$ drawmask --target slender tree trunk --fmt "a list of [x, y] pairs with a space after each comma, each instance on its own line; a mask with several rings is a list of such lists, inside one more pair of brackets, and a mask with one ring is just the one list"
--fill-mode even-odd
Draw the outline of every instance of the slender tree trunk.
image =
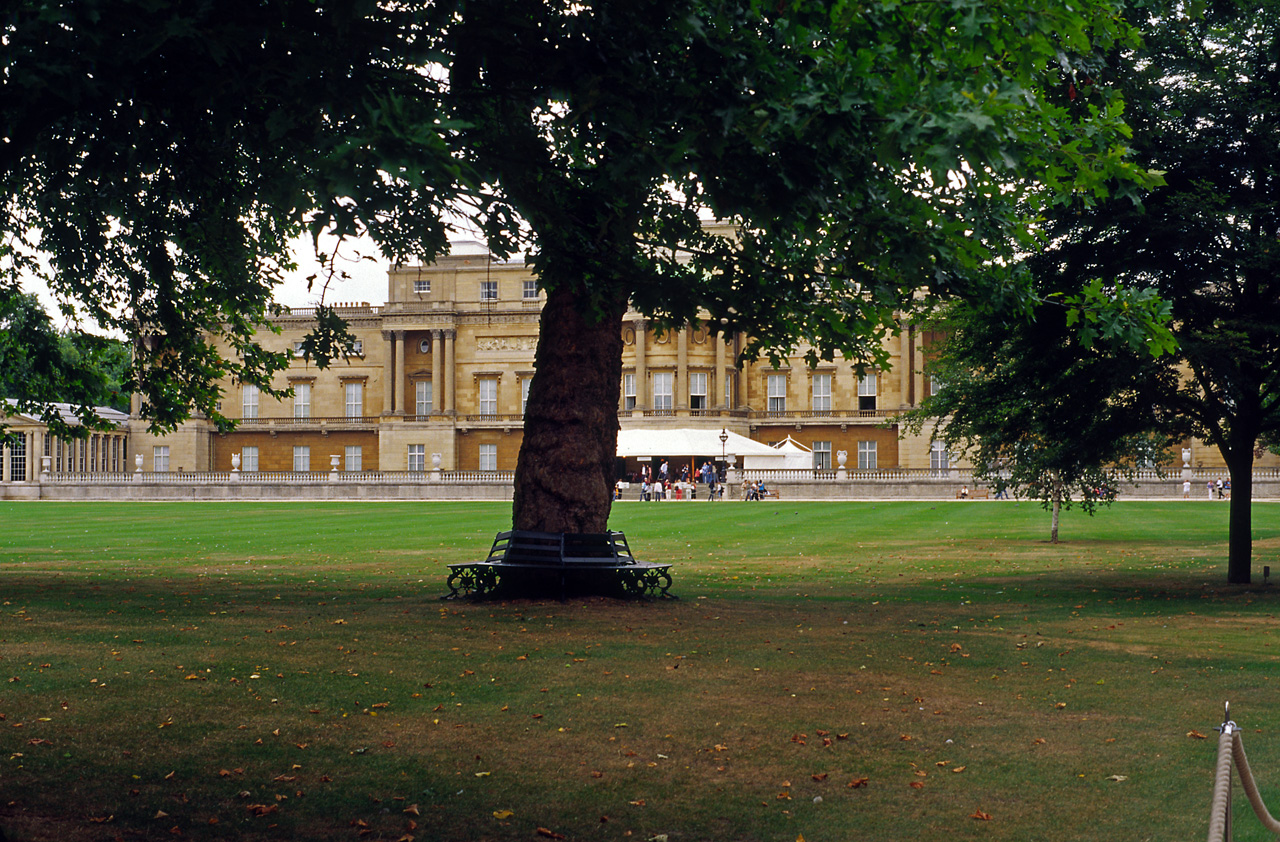
[[516, 466], [513, 517], [514, 529], [551, 532], [598, 533], [607, 531], [614, 486], [622, 355], [622, 319], [626, 310], [626, 296], [620, 296], [597, 321], [588, 303], [578, 291], [562, 285], [550, 290], [541, 315], [540, 335], [535, 356], [535, 370], [526, 405], [523, 441]]
[[1252, 474], [1252, 446], [1237, 453], [1227, 460], [1231, 486], [1229, 521], [1229, 540], [1227, 578], [1230, 584], [1247, 584], [1251, 582], [1252, 537], [1251, 530]]
[[1062, 487], [1056, 475], [1051, 478], [1052, 497], [1051, 510], [1052, 514], [1051, 521], [1051, 536], [1050, 540], [1053, 545], [1059, 543], [1059, 529], [1062, 494]]

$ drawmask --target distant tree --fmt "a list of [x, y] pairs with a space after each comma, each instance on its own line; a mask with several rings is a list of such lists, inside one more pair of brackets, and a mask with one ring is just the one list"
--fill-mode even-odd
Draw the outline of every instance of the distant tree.
[[[1097, 80], [1123, 90], [1133, 131], [1133, 156], [1143, 167], [1164, 172], [1167, 185], [1146, 197], [1141, 208], [1126, 201], [1103, 201], [1092, 207], [1063, 207], [1045, 216], [1041, 248], [1026, 262], [1042, 298], [1105, 289], [1151, 289], [1169, 304], [1177, 353], [1157, 358], [1063, 340], [1053, 305], [1042, 306], [1041, 328], [1013, 331], [1006, 345], [960, 342], [951, 354], [983, 378], [1006, 367], [1029, 373], [1015, 381], [1027, 395], [1077, 421], [1079, 408], [1149, 407], [1149, 418], [1130, 427], [1127, 415], [1114, 429], [1118, 439], [1146, 425], [1168, 439], [1196, 435], [1220, 449], [1232, 480], [1227, 581], [1246, 584], [1251, 578], [1251, 515], [1253, 463], [1264, 443], [1280, 436], [1280, 171], [1280, 4], [1271, 0], [1230, 0], [1206, 5], [1201, 16], [1187, 17], [1188, 5], [1144, 19], [1142, 49], [1118, 52], [1088, 80], [1076, 79], [1076, 91]], [[1101, 426], [1085, 423], [1057, 429], [1064, 445], [1090, 452], [1089, 439]], [[977, 392], [938, 401], [937, 409], [991, 415], [973, 404], [991, 397]], [[1106, 323], [1089, 321], [1078, 334], [1084, 339], [1107, 332]], [[1013, 422], [995, 432], [1012, 433]]]
[[[6, 22], [3, 85], [5, 234], [14, 239], [37, 227], [54, 268], [53, 286], [136, 339], [132, 383], [146, 395], [146, 414], [160, 429], [178, 422], [191, 404], [218, 421], [216, 379], [227, 374], [262, 385], [288, 361], [255, 345], [284, 259], [284, 243], [302, 224], [343, 234], [367, 229], [391, 259], [431, 258], [443, 247], [449, 214], [468, 216], [500, 256], [523, 248], [546, 296], [516, 478], [516, 528], [595, 533], [607, 528], [616, 444], [623, 316], [630, 303], [666, 328], [705, 318], [713, 331], [750, 335], [747, 356], [809, 344], [816, 359], [841, 352], [860, 365], [883, 361], [880, 338], [919, 292], [1002, 302], [1027, 295], [1016, 276], [993, 278], [989, 266], [1008, 262], [1029, 198], [1131, 193], [1153, 181], [1125, 162], [1119, 102], [1101, 86], [1080, 93], [1081, 109], [1042, 94], [1131, 35], [1110, 0], [1068, 5], [1050, 0], [962, 0], [948, 4], [798, 0], [600, 0], [588, 3], [473, 0], [431, 3], [124, 0], [20, 1]], [[322, 310], [321, 331], [307, 349], [322, 361], [342, 349], [342, 327]], [[702, 227], [704, 213], [736, 224], [734, 239], [711, 238]], [[207, 332], [226, 337], [241, 360], [219, 360], [204, 339]]]
[[[1131, 479], [1139, 466], [1159, 464], [1169, 442], [1152, 431], [1159, 429], [1155, 400], [1161, 378], [1171, 376], [1152, 354], [1124, 339], [1081, 341], [1080, 330], [1069, 325], [1068, 310], [1055, 304], [1040, 308], [1035, 321], [1001, 321], [961, 304], [948, 308], [939, 324], [949, 337], [931, 351], [928, 368], [939, 389], [904, 417], [906, 430], [931, 431], [952, 456], [969, 460], [975, 477], [1000, 491], [1040, 501], [1051, 513], [1050, 542], [1058, 543], [1061, 511], [1077, 504], [1089, 514], [1113, 501], [1120, 479]], [[1049, 301], [1055, 297], [1051, 291], [1042, 290]]]
[[[58, 332], [35, 295], [0, 290], [0, 397], [10, 399], [17, 411], [35, 414], [60, 436], [71, 437], [102, 426], [93, 409], [119, 400], [119, 380], [113, 389], [112, 381], [121, 371], [120, 344], [97, 338]], [[68, 426], [52, 405], [58, 402], [68, 403], [81, 424]], [[124, 409], [128, 408], [127, 394], [124, 399]], [[127, 365], [127, 348], [122, 361]], [[0, 419], [0, 434], [4, 420]]]

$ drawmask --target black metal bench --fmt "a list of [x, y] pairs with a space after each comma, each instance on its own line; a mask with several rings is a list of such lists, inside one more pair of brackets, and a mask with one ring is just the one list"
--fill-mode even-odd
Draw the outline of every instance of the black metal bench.
[[672, 582], [669, 570], [671, 565], [639, 561], [634, 558], [623, 533], [551, 533], [513, 530], [497, 534], [486, 560], [479, 562], [450, 564], [447, 582], [450, 592], [443, 598], [482, 597], [504, 594], [515, 596], [536, 595], [555, 589], [562, 599], [571, 592], [587, 592], [628, 597], [674, 598], [668, 591]]

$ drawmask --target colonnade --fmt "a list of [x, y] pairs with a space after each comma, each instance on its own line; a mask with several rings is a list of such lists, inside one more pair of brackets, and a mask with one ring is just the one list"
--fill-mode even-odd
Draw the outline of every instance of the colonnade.
[[[432, 329], [425, 331], [414, 331], [428, 335], [431, 345], [433, 414], [451, 414], [456, 412], [456, 378], [455, 349], [457, 333], [456, 329]], [[383, 379], [384, 389], [384, 415], [414, 415], [413, 406], [414, 397], [406, 385], [405, 370], [405, 346], [407, 329], [383, 330], [383, 336], [390, 346], [390, 353], [385, 356]]]
[[65, 439], [41, 431], [13, 431], [16, 440], [4, 445], [0, 458], [2, 465], [0, 479], [5, 482], [34, 481], [42, 469], [43, 457], [49, 457], [49, 471], [55, 473], [120, 473], [128, 471], [128, 438], [125, 432], [92, 433], [85, 439]]

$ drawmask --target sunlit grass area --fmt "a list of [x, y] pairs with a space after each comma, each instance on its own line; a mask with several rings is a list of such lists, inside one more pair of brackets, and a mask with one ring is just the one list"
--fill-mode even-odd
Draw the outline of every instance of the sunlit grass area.
[[[603, 600], [442, 603], [446, 563], [480, 558], [509, 519], [508, 506], [472, 503], [230, 504], [11, 504], [0, 510], [0, 822], [7, 839], [517, 839], [822, 840], [1161, 840], [1205, 835], [1221, 703], [1230, 699], [1265, 796], [1280, 809], [1280, 680], [1275, 589], [1260, 582], [1280, 547], [1280, 506], [1255, 506], [1256, 585], [1225, 586], [1226, 505], [1184, 501], [1120, 504], [1092, 519], [1068, 513], [1059, 545], [1047, 544], [1048, 515], [1029, 503], [628, 503], [615, 506], [613, 527], [625, 530], [638, 557], [672, 562], [678, 601], [631, 603]], [[1267, 838], [1240, 801], [1235, 838]]]

